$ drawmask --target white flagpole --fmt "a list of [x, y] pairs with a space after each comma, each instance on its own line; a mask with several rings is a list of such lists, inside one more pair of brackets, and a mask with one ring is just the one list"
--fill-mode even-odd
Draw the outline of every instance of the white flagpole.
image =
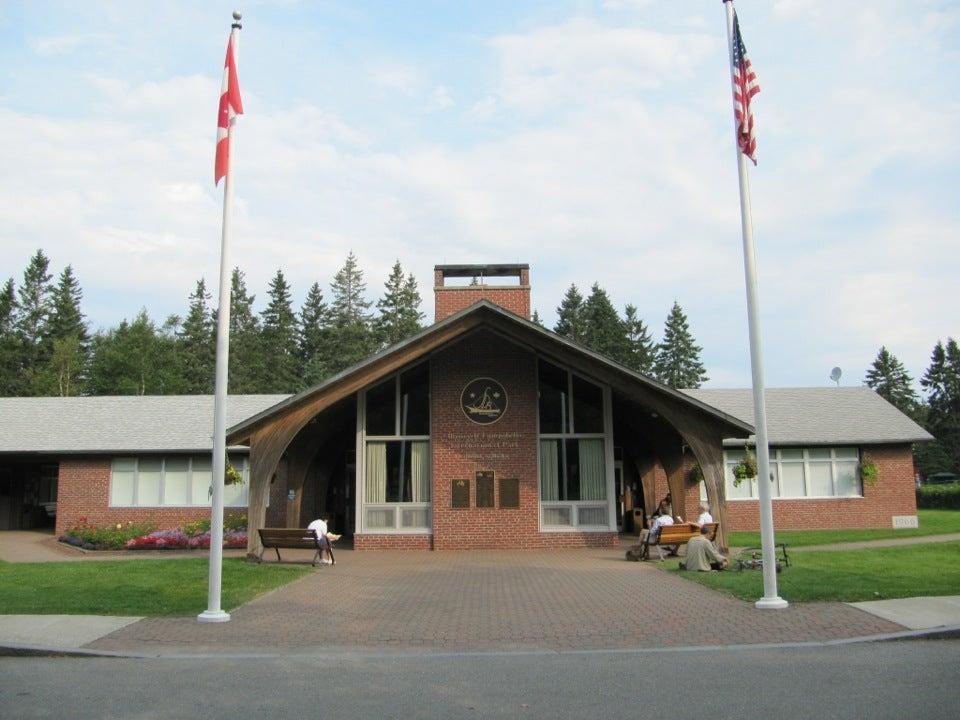
[[[198, 615], [198, 622], [211, 623], [229, 622], [231, 616], [221, 608], [223, 544], [224, 485], [226, 453], [226, 412], [229, 347], [230, 299], [230, 228], [233, 188], [233, 165], [232, 158], [236, 137], [236, 115], [228, 123], [228, 154], [224, 188], [217, 328], [213, 441], [212, 460], [212, 491], [207, 610]], [[239, 63], [239, 36], [241, 13], [234, 12], [230, 42], [236, 67]]]
[[[756, 274], [756, 257], [753, 236], [748, 170], [745, 156], [734, 139], [738, 168], [743, 247], [749, 330], [758, 472], [757, 482], [758, 486], [762, 553], [764, 596], [754, 604], [759, 609], [780, 609], [788, 607], [788, 603], [778, 596], [772, 506], [770, 486], [770, 472], [765, 405], [765, 394], [762, 359], [758, 293]], [[733, 77], [733, 54], [734, 10], [732, 0], [723, 0], [726, 8], [731, 81]]]

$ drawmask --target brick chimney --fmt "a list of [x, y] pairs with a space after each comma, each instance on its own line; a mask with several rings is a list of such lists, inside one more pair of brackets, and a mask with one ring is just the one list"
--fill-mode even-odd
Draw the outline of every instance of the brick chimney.
[[[483, 299], [495, 304], [526, 319], [530, 319], [530, 285], [528, 264], [474, 264], [472, 265], [437, 265], [434, 270], [435, 320], [437, 322]], [[446, 284], [448, 278], [471, 278], [470, 284], [452, 285]], [[517, 278], [518, 283], [502, 282], [500, 278]], [[487, 284], [491, 277], [495, 282]]]

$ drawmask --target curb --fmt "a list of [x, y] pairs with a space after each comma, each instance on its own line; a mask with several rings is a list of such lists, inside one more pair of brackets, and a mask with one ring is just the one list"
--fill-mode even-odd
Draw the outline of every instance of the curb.
[[372, 649], [368, 651], [325, 652], [293, 651], [287, 652], [253, 651], [241, 648], [221, 653], [189, 653], [165, 654], [155, 651], [114, 651], [79, 648], [61, 648], [0, 642], [0, 657], [60, 657], [132, 659], [163, 659], [251, 657], [268, 658], [353, 656], [374, 657], [434, 657], [512, 655], [603, 654], [656, 654], [721, 650], [736, 651], [782, 648], [820, 647], [877, 642], [896, 642], [922, 640], [939, 640], [960, 639], [960, 624], [917, 630], [908, 630], [882, 634], [820, 641], [719, 645], [637, 648], [623, 648], [572, 650], [533, 649], [529, 650], [427, 651], [399, 651], [385, 652]]

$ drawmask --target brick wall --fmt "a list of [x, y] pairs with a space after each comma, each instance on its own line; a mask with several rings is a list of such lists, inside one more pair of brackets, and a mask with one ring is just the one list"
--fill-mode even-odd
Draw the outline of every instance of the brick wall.
[[[890, 445], [862, 448], [878, 465], [879, 475], [876, 484], [865, 486], [863, 497], [853, 497], [818, 499], [773, 499], [772, 503], [775, 529], [788, 530], [800, 529], [879, 528], [891, 528], [893, 515], [916, 515], [916, 507], [912, 452], [910, 445]], [[730, 529], [736, 531], [759, 531], [759, 505], [757, 500], [732, 500], [727, 502], [727, 515]]]
[[354, 536], [354, 542], [353, 546], [355, 550], [383, 550], [392, 549], [415, 550], [428, 550], [433, 549], [432, 536], [427, 534], [359, 534]]
[[480, 285], [463, 287], [441, 287], [435, 288], [435, 322], [439, 321], [482, 300], [487, 300], [504, 308], [528, 320], [531, 314], [530, 303], [530, 286], [496, 286]]
[[[91, 458], [64, 458], [60, 460], [58, 481], [56, 531], [58, 535], [66, 530], [79, 524], [84, 517], [86, 523], [97, 526], [113, 525], [119, 523], [153, 523], [160, 529], [169, 529], [178, 527], [185, 523], [210, 517], [210, 509], [202, 507], [190, 508], [177, 507], [149, 508], [109, 508], [109, 494], [111, 467], [111, 457], [95, 457]], [[246, 508], [227, 509], [226, 515], [241, 515], [246, 513]]]
[[[617, 542], [616, 533], [540, 532], [536, 428], [537, 424], [536, 359], [534, 354], [505, 342], [502, 338], [488, 333], [479, 333], [449, 348], [433, 359], [431, 366], [431, 406], [433, 465], [433, 545], [434, 549], [573, 547], [611, 545]], [[496, 422], [485, 426], [471, 422], [460, 409], [460, 397], [464, 387], [476, 377], [491, 377], [503, 385], [508, 397], [507, 412]], [[476, 472], [482, 470], [495, 472], [494, 508], [476, 507]], [[500, 481], [503, 477], [519, 479], [520, 508], [500, 508]], [[470, 480], [470, 508], [452, 508], [452, 480]]]

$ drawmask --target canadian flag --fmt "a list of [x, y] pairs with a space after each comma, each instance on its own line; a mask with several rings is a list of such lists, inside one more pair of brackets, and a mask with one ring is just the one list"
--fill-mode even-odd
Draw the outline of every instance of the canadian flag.
[[233, 35], [231, 35], [227, 46], [222, 86], [218, 112], [218, 122], [215, 164], [215, 185], [227, 174], [229, 165], [229, 124], [236, 115], [243, 113], [239, 84], [233, 47]]

